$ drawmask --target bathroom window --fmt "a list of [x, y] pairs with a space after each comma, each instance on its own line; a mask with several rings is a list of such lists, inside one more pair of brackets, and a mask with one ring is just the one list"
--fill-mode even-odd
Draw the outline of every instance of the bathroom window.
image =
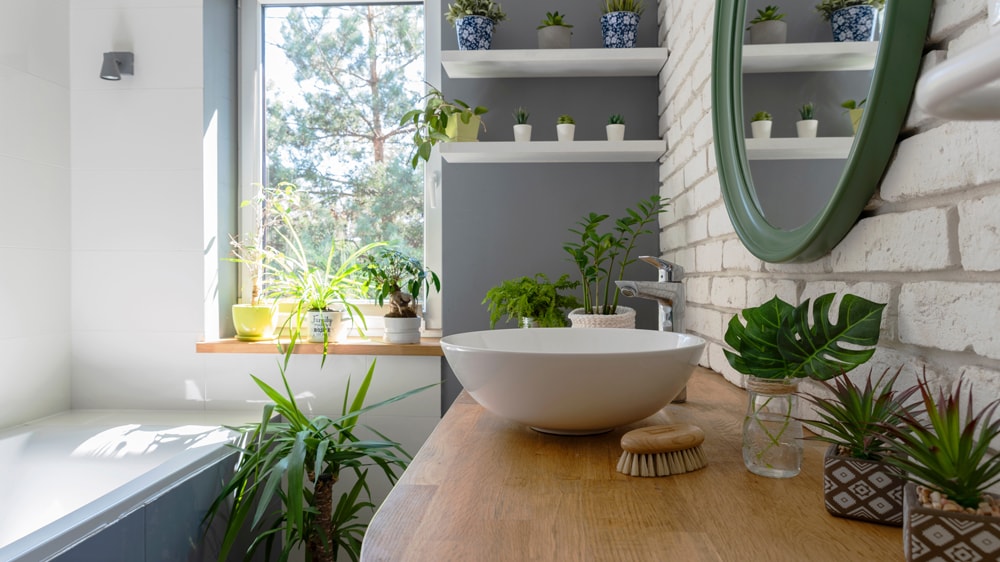
[[[440, 260], [439, 221], [432, 209], [426, 209], [425, 167], [411, 168], [412, 132], [398, 124], [404, 112], [418, 106], [428, 83], [439, 81], [439, 71], [429, 76], [430, 62], [439, 58], [428, 53], [424, 13], [432, 3], [379, 1], [301, 2], [262, 0], [242, 2], [252, 8], [241, 11], [241, 88], [243, 102], [241, 112], [241, 187], [246, 201], [263, 185], [276, 186], [286, 182], [296, 186], [301, 204], [294, 210], [293, 221], [314, 261], [324, 264], [331, 236], [338, 248], [351, 250], [371, 242], [384, 241], [422, 259], [433, 269]], [[428, 310], [427, 327], [436, 328], [432, 313]], [[280, 248], [281, 240], [274, 236], [268, 242]]]

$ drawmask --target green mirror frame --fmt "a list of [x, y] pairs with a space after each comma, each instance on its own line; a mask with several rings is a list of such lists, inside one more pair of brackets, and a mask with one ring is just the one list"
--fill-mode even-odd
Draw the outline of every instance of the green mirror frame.
[[858, 219], [874, 192], [888, 164], [907, 114], [920, 66], [931, 10], [931, 0], [888, 0], [881, 17], [885, 18], [865, 110], [841, 176], [830, 199], [818, 214], [797, 229], [783, 230], [772, 227], [764, 216], [757, 200], [745, 150], [742, 93], [742, 56], [747, 0], [717, 0], [714, 31], [712, 97], [716, 155], [723, 198], [737, 235], [752, 254], [767, 262], [810, 262], [823, 257], [844, 238]]

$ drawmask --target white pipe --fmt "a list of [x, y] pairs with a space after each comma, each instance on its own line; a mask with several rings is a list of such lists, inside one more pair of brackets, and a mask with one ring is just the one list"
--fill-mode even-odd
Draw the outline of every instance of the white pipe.
[[1000, 44], [1000, 33], [988, 39], [981, 44], [946, 60], [923, 75], [917, 83], [914, 100], [924, 111], [933, 116], [951, 120], [1000, 120]]

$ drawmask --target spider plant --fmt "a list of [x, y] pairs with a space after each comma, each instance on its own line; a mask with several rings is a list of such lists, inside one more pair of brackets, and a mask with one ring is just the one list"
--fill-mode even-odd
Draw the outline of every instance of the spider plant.
[[899, 415], [902, 427], [892, 424], [883, 427], [895, 438], [888, 443], [897, 454], [885, 457], [885, 461], [903, 470], [906, 479], [940, 493], [966, 508], [977, 508], [986, 489], [1000, 482], [1000, 452], [990, 450], [990, 445], [1000, 434], [1000, 419], [994, 419], [994, 414], [1000, 403], [1000, 399], [991, 402], [976, 415], [971, 392], [963, 408], [963, 381], [959, 381], [951, 393], [941, 390], [935, 397], [924, 377], [918, 384], [924, 414], [919, 416], [903, 411]]
[[808, 393], [801, 393], [804, 399], [816, 406], [820, 420], [801, 420], [806, 424], [814, 428], [825, 431], [828, 435], [819, 434], [811, 439], [838, 445], [839, 453], [858, 459], [878, 461], [889, 451], [886, 442], [888, 438], [884, 426], [891, 425], [904, 429], [898, 422], [900, 414], [913, 413], [917, 404], [909, 400], [917, 390], [915, 386], [898, 392], [893, 387], [902, 368], [890, 376], [888, 368], [872, 382], [874, 373], [870, 372], [863, 387], [855, 384], [847, 375], [836, 376], [830, 381], [816, 381], [829, 392], [830, 398]]

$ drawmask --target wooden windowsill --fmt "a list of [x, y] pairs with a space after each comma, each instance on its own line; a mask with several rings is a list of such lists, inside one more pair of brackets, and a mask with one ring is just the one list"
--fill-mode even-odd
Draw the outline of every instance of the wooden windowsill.
[[[330, 343], [327, 347], [327, 355], [407, 356], [444, 356], [438, 338], [422, 338], [420, 344], [390, 344], [375, 340], [349, 337], [346, 343]], [[221, 340], [198, 342], [196, 346], [196, 353], [235, 353], [258, 354], [277, 354], [282, 352], [278, 344], [287, 345], [288, 339], [259, 342], [245, 342], [230, 338]], [[323, 354], [323, 343], [298, 342], [294, 350], [295, 354]]]

